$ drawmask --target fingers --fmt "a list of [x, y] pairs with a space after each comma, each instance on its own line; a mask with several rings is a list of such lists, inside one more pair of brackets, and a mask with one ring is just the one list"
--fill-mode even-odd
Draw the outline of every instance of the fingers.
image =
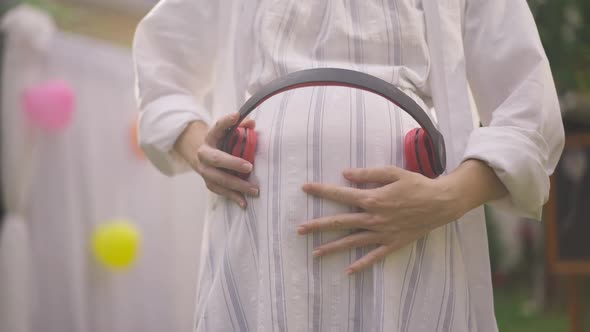
[[346, 273], [350, 275], [351, 274], [359, 272], [373, 265], [397, 249], [396, 247], [388, 245], [381, 245], [350, 265], [346, 270]]
[[[209, 189], [218, 194], [229, 198], [233, 200], [241, 206], [245, 208], [246, 204], [242, 193], [254, 196], [258, 196], [259, 190], [257, 186], [223, 170], [232, 171], [242, 173], [251, 173], [253, 165], [244, 159], [237, 157], [215, 148], [217, 141], [221, 139], [228, 129], [236, 123], [239, 117], [238, 112], [221, 118], [209, 132], [206, 139], [207, 143], [202, 145], [197, 151], [198, 163], [195, 168], [205, 180]], [[243, 125], [253, 129], [254, 121], [246, 121]]]
[[324, 244], [319, 247], [315, 248], [313, 255], [317, 257], [323, 256], [329, 254], [339, 251], [376, 244], [380, 244], [385, 236], [384, 234], [375, 232], [365, 231], [349, 235], [334, 241]]
[[344, 214], [319, 218], [307, 222], [297, 227], [297, 232], [301, 235], [317, 232], [338, 230], [347, 229], [356, 229], [358, 228], [369, 229], [370, 223], [372, 216], [368, 213], [354, 213], [350, 214]]
[[219, 119], [211, 129], [208, 133], [206, 139], [205, 139], [208, 144], [212, 146], [217, 146], [219, 141], [223, 138], [229, 128], [236, 124], [239, 119], [239, 113], [232, 113], [234, 114], [227, 115]]
[[409, 244], [414, 242], [427, 233], [428, 232], [424, 230], [419, 231], [390, 233], [382, 239], [381, 246], [373, 250], [349, 266], [346, 271], [347, 274], [355, 273], [363, 270], [371, 266], [380, 260], [383, 259], [393, 252], [399, 250]]
[[206, 182], [207, 188], [211, 191], [221, 196], [227, 197], [229, 199], [233, 201], [241, 207], [246, 209], [247, 204], [245, 199], [241, 193], [228, 189], [218, 184], [211, 182]]
[[250, 129], [254, 129], [256, 124], [254, 119], [245, 119], [240, 123], [240, 127], [242, 127]]
[[216, 168], [221, 168], [234, 171], [244, 173], [248, 173], [252, 171], [253, 165], [247, 161], [241, 158], [232, 155], [220, 150], [207, 145], [202, 145], [197, 152], [198, 157], [200, 162], [206, 165]]
[[230, 190], [239, 192], [247, 194], [253, 196], [258, 196], [259, 190], [257, 186], [236, 176], [232, 175], [228, 173], [213, 167], [203, 167], [200, 173], [203, 178], [208, 182], [212, 182], [219, 186]]
[[388, 167], [372, 168], [358, 168], [345, 170], [343, 173], [344, 177], [348, 180], [355, 183], [375, 183], [386, 184], [398, 181], [407, 171], [403, 169], [393, 166]]
[[323, 184], [309, 183], [304, 185], [302, 189], [307, 193], [312, 195], [348, 205], [360, 207], [363, 208], [363, 203], [367, 195], [360, 189]]

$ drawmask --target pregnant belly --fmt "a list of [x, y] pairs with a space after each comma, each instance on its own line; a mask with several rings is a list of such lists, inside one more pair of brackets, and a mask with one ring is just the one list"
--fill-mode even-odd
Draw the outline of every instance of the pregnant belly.
[[[404, 290], [408, 287], [404, 277], [408, 266], [423, 266], [410, 264], [417, 249], [408, 246], [388, 256], [383, 264], [374, 266], [357, 277], [351, 278], [343, 272], [347, 266], [367, 253], [368, 248], [356, 248], [313, 259], [312, 252], [317, 246], [348, 234], [350, 230], [318, 233], [302, 236], [296, 234], [296, 227], [309, 219], [351, 212], [351, 207], [308, 196], [300, 189], [304, 183], [312, 181], [346, 186], [350, 185], [341, 175], [343, 170], [350, 167], [377, 167], [391, 165], [403, 166], [403, 141], [405, 133], [416, 125], [409, 116], [378, 96], [352, 89], [340, 87], [298, 89], [275, 96], [264, 103], [252, 116], [257, 121], [258, 143], [254, 170], [250, 180], [260, 185], [260, 197], [248, 199], [248, 208], [244, 211], [228, 200], [211, 210], [205, 231], [204, 269], [200, 281], [201, 288], [205, 290], [199, 300], [199, 307], [208, 312], [226, 312], [229, 298], [233, 304], [246, 303], [235, 311], [243, 313], [244, 320], [271, 327], [278, 321], [292, 322], [295, 330], [307, 330], [311, 322], [320, 321], [331, 330], [345, 330], [351, 321], [357, 321], [363, 317], [373, 317], [373, 313], [381, 310], [389, 316], [401, 312], [398, 306]], [[434, 257], [427, 261], [446, 264], [445, 250], [433, 250], [441, 247], [446, 235], [444, 229], [436, 238], [434, 246], [427, 252]], [[376, 306], [379, 298], [386, 300], [385, 308]], [[367, 318], [365, 330], [373, 330]], [[439, 279], [439, 274], [422, 273]], [[426, 270], [432, 265], [423, 265]]]
[[[309, 87], [283, 93], [269, 99], [252, 114], [259, 137], [254, 168], [250, 181], [260, 184], [260, 197], [248, 199], [248, 207], [245, 212], [227, 200], [223, 200], [222, 208], [210, 210], [205, 239], [207, 260], [211, 261], [202, 285], [215, 285], [216, 267], [231, 261], [233, 272], [239, 271], [240, 278], [235, 280], [238, 290], [252, 290], [256, 294], [244, 293], [254, 303], [284, 303], [286, 299], [298, 299], [290, 304], [289, 313], [297, 317], [308, 317], [308, 308], [318, 305], [314, 299], [322, 294], [328, 294], [321, 305], [325, 308], [323, 316], [332, 322], [338, 322], [342, 312], [339, 308], [349, 303], [349, 291], [341, 291], [353, 286], [343, 271], [350, 263], [363, 255], [363, 248], [340, 252], [318, 259], [312, 259], [313, 248], [347, 234], [349, 230], [319, 233], [303, 236], [296, 235], [297, 226], [310, 219], [351, 212], [351, 207], [312, 197], [302, 192], [301, 187], [305, 182], [319, 182], [344, 186], [350, 185], [342, 176], [342, 170], [352, 167], [376, 167], [392, 165], [403, 166], [403, 141], [405, 133], [416, 125], [412, 118], [379, 96], [353, 89], [341, 87]], [[388, 257], [392, 264], [388, 271], [398, 276], [398, 269], [404, 269], [411, 247]], [[256, 317], [271, 317], [269, 305], [261, 305], [256, 308]], [[392, 293], [386, 296], [394, 298], [401, 286], [397, 284], [391, 287]], [[364, 307], [371, 308], [373, 296], [366, 296]], [[367, 275], [367, 288], [372, 277]], [[392, 284], [402, 280], [392, 279]], [[215, 301], [215, 296], [206, 301]]]
[[273, 97], [260, 106], [251, 116], [257, 121], [258, 143], [255, 164], [254, 178], [262, 184], [277, 180], [281, 183], [274, 186], [274, 190], [287, 190], [291, 184], [298, 186], [307, 181], [317, 181], [344, 184], [340, 173], [347, 167], [376, 167], [390, 165], [404, 166], [403, 141], [405, 134], [417, 125], [411, 117], [401, 110], [381, 97], [360, 90], [341, 87], [309, 87], [283, 93]]
[[[313, 198], [303, 193], [300, 187], [307, 182], [318, 182], [346, 186], [351, 186], [342, 176], [343, 169], [358, 167], [379, 167], [393, 165], [404, 167], [403, 145], [404, 135], [417, 125], [411, 117], [381, 97], [360, 90], [341, 87], [309, 87], [282, 93], [268, 100], [251, 115], [256, 121], [256, 129], [259, 135], [254, 170], [250, 180], [259, 184], [261, 196], [250, 203], [251, 207], [257, 211], [257, 222], [262, 224], [277, 223], [286, 239], [294, 239], [296, 226], [308, 219], [349, 212], [351, 207]], [[337, 237], [343, 234], [336, 232], [326, 237]]]

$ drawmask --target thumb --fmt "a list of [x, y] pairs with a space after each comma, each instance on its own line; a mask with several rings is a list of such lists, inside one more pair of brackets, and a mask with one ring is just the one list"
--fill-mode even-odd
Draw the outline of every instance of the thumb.
[[206, 141], [209, 145], [216, 146], [219, 141], [223, 138], [229, 128], [236, 124], [239, 119], [239, 113], [234, 113], [225, 116], [219, 119], [207, 134]]
[[393, 166], [387, 166], [389, 167], [371, 168], [358, 168], [348, 169], [343, 172], [344, 177], [348, 180], [355, 183], [377, 183], [381, 184], [392, 183], [397, 181], [401, 179], [407, 171], [401, 168]]

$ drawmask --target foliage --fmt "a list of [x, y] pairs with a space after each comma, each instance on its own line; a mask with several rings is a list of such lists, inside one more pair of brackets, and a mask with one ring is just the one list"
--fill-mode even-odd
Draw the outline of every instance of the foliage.
[[541, 38], [551, 64], [556, 84], [561, 95], [571, 91], [588, 95], [590, 92], [590, 1], [586, 0], [528, 0], [536, 20]]
[[66, 14], [66, 9], [53, 0], [0, 0], [0, 17], [7, 11], [15, 6], [19, 4], [28, 4], [36, 7], [46, 12], [50, 15], [57, 18], [63, 18]]

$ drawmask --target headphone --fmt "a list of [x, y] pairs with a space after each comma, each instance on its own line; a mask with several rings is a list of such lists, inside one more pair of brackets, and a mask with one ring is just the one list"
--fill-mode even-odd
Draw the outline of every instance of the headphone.
[[[238, 126], [252, 111], [269, 98], [279, 93], [298, 88], [313, 86], [341, 86], [355, 88], [374, 93], [385, 98], [409, 114], [420, 126], [409, 131], [406, 135], [404, 141], [405, 169], [419, 173], [431, 178], [436, 178], [444, 172], [446, 164], [446, 156], [444, 139], [427, 114], [414, 100], [392, 84], [368, 74], [351, 70], [336, 68], [317, 68], [293, 72], [277, 79], [264, 86], [243, 104], [239, 111], [240, 116], [237, 123], [228, 129], [221, 142], [220, 146], [221, 150], [246, 160], [253, 164], [257, 141], [256, 131]], [[250, 175], [245, 173], [237, 173], [240, 177], [245, 179]]]

